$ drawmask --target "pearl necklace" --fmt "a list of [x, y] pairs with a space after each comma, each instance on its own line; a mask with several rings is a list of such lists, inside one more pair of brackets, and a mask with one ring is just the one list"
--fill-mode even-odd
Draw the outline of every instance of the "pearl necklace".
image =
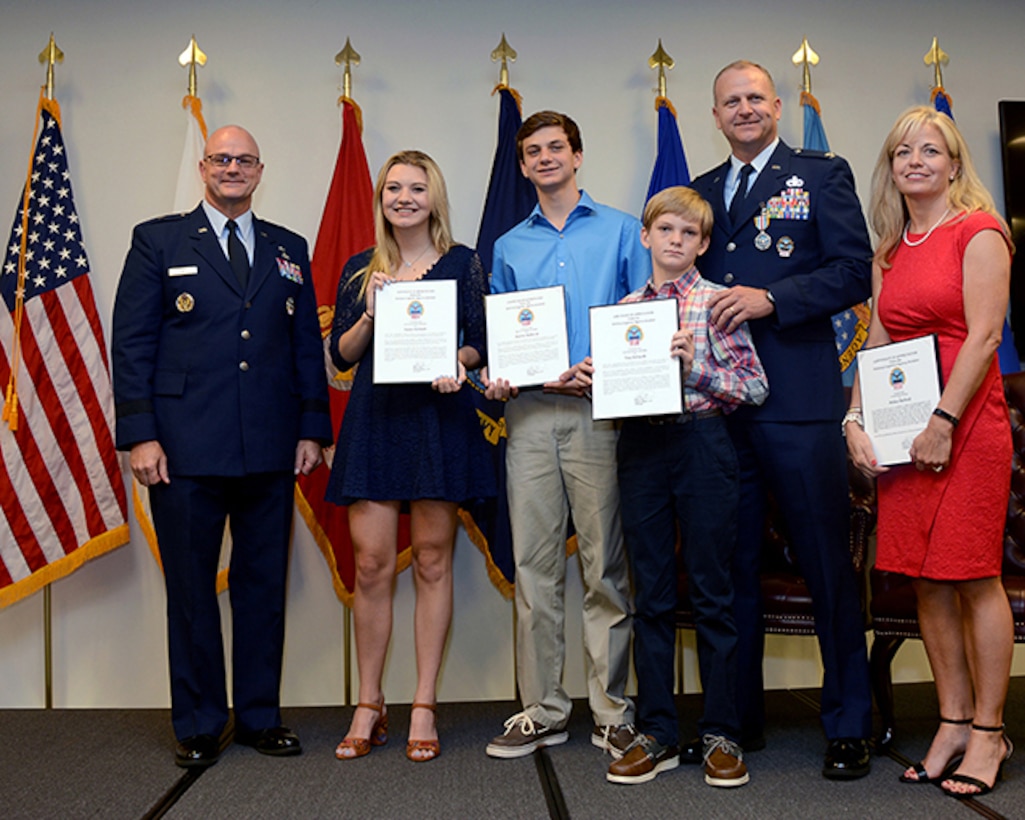
[[943, 213], [938, 221], [930, 227], [921, 239], [914, 241], [908, 240], [908, 235], [910, 224], [910, 219], [906, 224], [903, 233], [903, 243], [910, 247], [916, 247], [923, 244], [931, 235], [944, 221], [950, 212], [949, 206]]

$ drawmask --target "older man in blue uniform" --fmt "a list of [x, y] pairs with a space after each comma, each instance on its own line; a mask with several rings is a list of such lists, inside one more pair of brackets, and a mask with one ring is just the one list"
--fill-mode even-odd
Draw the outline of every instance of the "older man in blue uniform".
[[113, 373], [117, 418], [117, 448], [130, 451], [131, 472], [148, 489], [166, 582], [173, 727], [177, 738], [176, 763], [183, 767], [211, 765], [218, 760], [228, 719], [224, 656], [215, 584], [225, 520], [230, 524], [233, 545], [229, 573], [233, 628], [233, 696], [236, 740], [271, 756], [300, 754], [300, 739], [280, 723], [279, 696], [283, 649], [286, 576], [295, 476], [311, 472], [321, 461], [321, 446], [332, 440], [323, 353], [305, 240], [291, 231], [252, 216], [251, 199], [264, 170], [254, 138], [242, 128], [230, 125], [211, 134], [199, 169], [205, 184], [205, 200], [190, 213], [156, 219], [136, 226], [117, 292], [113, 325]]
[[871, 698], [862, 616], [848, 548], [849, 522], [845, 451], [839, 424], [844, 411], [842, 388], [830, 316], [869, 297], [871, 246], [849, 165], [833, 155], [791, 149], [777, 137], [781, 103], [769, 72], [755, 64], [741, 60], [722, 69], [714, 83], [714, 119], [733, 152], [727, 162], [696, 179], [692, 186], [713, 205], [715, 222], [710, 248], [698, 263], [703, 276], [730, 288], [716, 295], [711, 320], [730, 331], [747, 321], [768, 378], [771, 395], [761, 407], [743, 407], [730, 417], [730, 428], [740, 461], [742, 480], [738, 545], [734, 558], [735, 611], [739, 635], [738, 705], [743, 744], [748, 751], [764, 746], [764, 704], [762, 688], [763, 637], [758, 576], [766, 489], [771, 486], [785, 521], [800, 569], [811, 593], [824, 671], [820, 718], [829, 742], [822, 774], [836, 780], [867, 775], [870, 766]]

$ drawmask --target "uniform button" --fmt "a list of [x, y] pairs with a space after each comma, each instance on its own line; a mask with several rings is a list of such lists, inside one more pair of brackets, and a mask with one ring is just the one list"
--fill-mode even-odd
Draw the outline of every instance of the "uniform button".
[[252, 306], [252, 305], [251, 301], [246, 301], [244, 305], [245, 309], [249, 310]]
[[240, 334], [242, 339], [246, 340], [250, 339], [251, 335], [249, 331], [245, 328]]
[[560, 268], [565, 266], [565, 262], [560, 261], [559, 264], [559, 266]]
[[728, 283], [732, 283], [734, 280], [734, 275], [731, 273], [727, 273], [724, 277], [724, 282]]
[[727, 244], [726, 249], [726, 251], [731, 252], [735, 250], [737, 246], [735, 242], [731, 241]]
[[246, 371], [249, 369], [249, 365], [247, 361], [242, 361], [239, 365], [239, 369], [242, 371]]

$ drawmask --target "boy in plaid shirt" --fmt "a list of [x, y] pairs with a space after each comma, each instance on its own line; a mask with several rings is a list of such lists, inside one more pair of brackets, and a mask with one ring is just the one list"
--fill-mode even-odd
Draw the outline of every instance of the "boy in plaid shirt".
[[700, 277], [695, 259], [707, 249], [713, 221], [711, 206], [692, 189], [677, 186], [658, 193], [645, 206], [641, 241], [651, 251], [653, 278], [621, 301], [675, 298], [679, 306], [680, 329], [672, 337], [671, 354], [682, 361], [685, 411], [677, 416], [628, 418], [623, 423], [617, 450], [623, 528], [635, 587], [634, 658], [638, 682], [637, 716], [638, 740], [623, 758], [612, 763], [606, 778], [613, 783], [642, 783], [679, 764], [679, 726], [673, 691], [673, 671], [677, 572], [676, 557], [677, 524], [695, 614], [700, 672], [705, 708], [697, 727], [703, 740], [706, 783], [721, 787], [741, 786], [750, 779], [743, 761], [735, 702], [737, 632], [732, 613], [733, 599], [730, 564], [736, 541], [739, 494], [738, 460], [724, 418], [740, 404], [761, 404], [768, 395], [768, 384], [745, 323], [726, 334], [709, 321], [709, 295], [723, 288]]

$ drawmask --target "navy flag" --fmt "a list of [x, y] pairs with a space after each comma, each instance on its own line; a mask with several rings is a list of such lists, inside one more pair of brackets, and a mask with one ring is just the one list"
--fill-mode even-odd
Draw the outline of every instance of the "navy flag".
[[[496, 498], [477, 500], [460, 509], [460, 517], [469, 536], [485, 555], [490, 579], [506, 598], [511, 598], [514, 590], [515, 571], [506, 492], [505, 461], [506, 434], [503, 402], [487, 400], [477, 373], [471, 373], [467, 384], [473, 389], [482, 433], [489, 444], [495, 470], [498, 477], [498, 493]], [[519, 96], [515, 90], [499, 84], [500, 106], [498, 140], [477, 242], [477, 251], [490, 278], [494, 243], [502, 235], [528, 216], [538, 201], [532, 184], [521, 174], [516, 147], [516, 135], [522, 123]]]

